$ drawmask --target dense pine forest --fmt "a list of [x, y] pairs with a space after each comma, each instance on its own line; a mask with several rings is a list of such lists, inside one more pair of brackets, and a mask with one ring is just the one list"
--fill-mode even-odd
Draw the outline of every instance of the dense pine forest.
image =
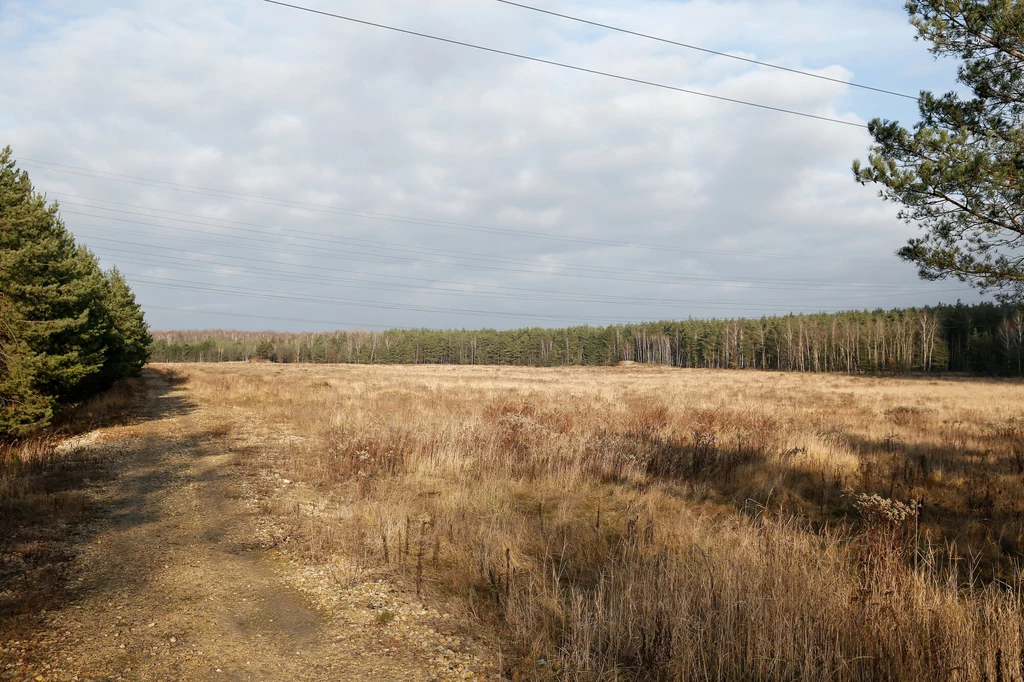
[[286, 334], [270, 332], [204, 331], [171, 331], [154, 333], [152, 360], [172, 362], [209, 362], [263, 360], [286, 363], [432, 364], [571, 365], [610, 365], [625, 361], [682, 367], [741, 368], [827, 372], [883, 372], [950, 371], [1002, 375], [1020, 375], [1024, 350], [1024, 314], [1016, 309], [990, 304], [969, 305], [959, 304], [932, 308], [736, 319], [669, 321], [596, 327], [582, 326], [559, 329], [528, 328], [511, 330], [401, 330]]
[[124, 278], [117, 270], [103, 271], [93, 253], [78, 244], [59, 218], [56, 204], [49, 204], [33, 187], [27, 174], [16, 170], [9, 147], [0, 153], [0, 346], [0, 440], [21, 435], [46, 427], [55, 413], [78, 404], [122, 379], [137, 375], [147, 359], [151, 340], [142, 312]]

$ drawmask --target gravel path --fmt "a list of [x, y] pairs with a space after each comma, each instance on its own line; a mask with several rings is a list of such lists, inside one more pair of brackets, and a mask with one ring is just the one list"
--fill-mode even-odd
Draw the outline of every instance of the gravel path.
[[[146, 371], [147, 395], [140, 423], [95, 432], [71, 447], [105, 448], [117, 475], [94, 491], [102, 515], [89, 531], [70, 572], [69, 599], [40, 614], [37, 632], [16, 641], [0, 642], [0, 680], [418, 680], [476, 677], [465, 667], [458, 669], [449, 639], [426, 624], [429, 617], [442, 615], [412, 603], [386, 582], [358, 585], [326, 602], [315, 595], [328, 589], [299, 590], [299, 570], [276, 549], [264, 548], [254, 505], [243, 495], [242, 473], [222, 447], [224, 429], [209, 411], [190, 403], [187, 393], [169, 386], [156, 372]], [[388, 626], [377, 625], [373, 609], [381, 603], [408, 617]], [[409, 632], [420, 632], [412, 642]]]

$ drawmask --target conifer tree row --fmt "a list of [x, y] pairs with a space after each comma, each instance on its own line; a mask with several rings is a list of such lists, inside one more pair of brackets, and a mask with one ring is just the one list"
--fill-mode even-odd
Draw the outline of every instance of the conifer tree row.
[[377, 332], [284, 333], [223, 331], [157, 332], [152, 349], [154, 361], [186, 362], [250, 361], [387, 364], [498, 364], [548, 366], [571, 365], [610, 365], [625, 361], [683, 367], [764, 369], [788, 371], [875, 372], [953, 371], [986, 374], [1020, 375], [1024, 366], [1024, 314], [1014, 308], [989, 304], [957, 305], [920, 309], [857, 311], [830, 314], [792, 315], [754, 319], [697, 319], [592, 327], [584, 326], [559, 329], [530, 328], [509, 330], [396, 330]]
[[60, 219], [56, 203], [47, 204], [45, 197], [34, 190], [27, 173], [18, 170], [9, 147], [0, 152], [0, 438], [19, 436], [45, 426], [56, 412], [79, 403], [123, 378], [137, 375], [147, 360], [151, 339], [142, 312], [125, 280], [116, 269], [104, 273], [93, 253], [77, 244]]

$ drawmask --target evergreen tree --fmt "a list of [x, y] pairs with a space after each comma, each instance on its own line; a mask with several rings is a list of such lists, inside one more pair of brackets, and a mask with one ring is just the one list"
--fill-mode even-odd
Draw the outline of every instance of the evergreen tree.
[[3, 357], [0, 372], [0, 436], [21, 433], [31, 426], [44, 424], [54, 410], [76, 404], [119, 379], [137, 373], [146, 360], [150, 341], [142, 313], [122, 277], [115, 271], [104, 275], [94, 255], [85, 248], [77, 245], [59, 217], [57, 203], [47, 204], [45, 197], [35, 191], [26, 172], [17, 171], [9, 146], [0, 153], [0, 342]]
[[275, 354], [274, 345], [268, 340], [262, 340], [257, 346], [255, 350], [255, 356], [262, 360], [270, 360]]
[[86, 249], [77, 247], [58, 216], [56, 204], [47, 206], [45, 198], [34, 191], [27, 174], [16, 170], [8, 147], [0, 156], [0, 277], [13, 307], [15, 319], [14, 328], [30, 350], [25, 362], [36, 389], [60, 402], [69, 402], [81, 397], [89, 381], [102, 367], [107, 323], [101, 304], [104, 280], [94, 257]]
[[857, 181], [882, 185], [880, 196], [902, 205], [900, 217], [925, 229], [926, 235], [911, 240], [897, 255], [918, 266], [921, 277], [932, 280], [951, 277], [997, 293], [1005, 300], [1024, 298], [1024, 259], [1014, 253], [1024, 235], [1024, 80], [1024, 4], [1016, 0], [910, 0], [905, 5], [919, 38], [931, 43], [932, 54], [962, 59], [957, 80], [971, 90], [973, 96], [965, 99], [953, 92], [938, 96], [922, 91], [919, 106], [921, 119], [911, 132], [893, 121], [874, 119], [868, 126], [874, 142], [867, 166], [855, 160], [853, 170]]
[[34, 390], [25, 360], [30, 356], [27, 344], [19, 338], [15, 327], [17, 323], [12, 304], [6, 294], [0, 293], [0, 437], [7, 435], [21, 435], [46, 422], [52, 415], [52, 401]]
[[107, 341], [107, 352], [102, 374], [104, 382], [111, 383], [121, 378], [138, 376], [149, 355], [149, 350], [152, 340], [140, 306], [136, 303], [134, 294], [116, 267], [106, 273], [106, 288], [103, 303], [107, 315], [111, 323]]

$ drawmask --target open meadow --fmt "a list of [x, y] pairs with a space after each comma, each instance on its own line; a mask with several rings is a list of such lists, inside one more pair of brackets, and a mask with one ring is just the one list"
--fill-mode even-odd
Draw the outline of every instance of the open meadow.
[[[372, 578], [394, 579], [427, 602], [446, 603], [500, 648], [502, 673], [515, 679], [624, 680], [1024, 680], [1024, 628], [1020, 559], [1024, 550], [1024, 386], [1016, 381], [668, 369], [651, 367], [563, 368], [226, 364], [154, 366], [215, 414], [238, 464], [288, 482], [262, 501], [263, 510], [288, 529], [288, 541], [308, 563], [328, 568], [340, 588]], [[381, 609], [378, 620], [383, 628], [392, 615]]]

